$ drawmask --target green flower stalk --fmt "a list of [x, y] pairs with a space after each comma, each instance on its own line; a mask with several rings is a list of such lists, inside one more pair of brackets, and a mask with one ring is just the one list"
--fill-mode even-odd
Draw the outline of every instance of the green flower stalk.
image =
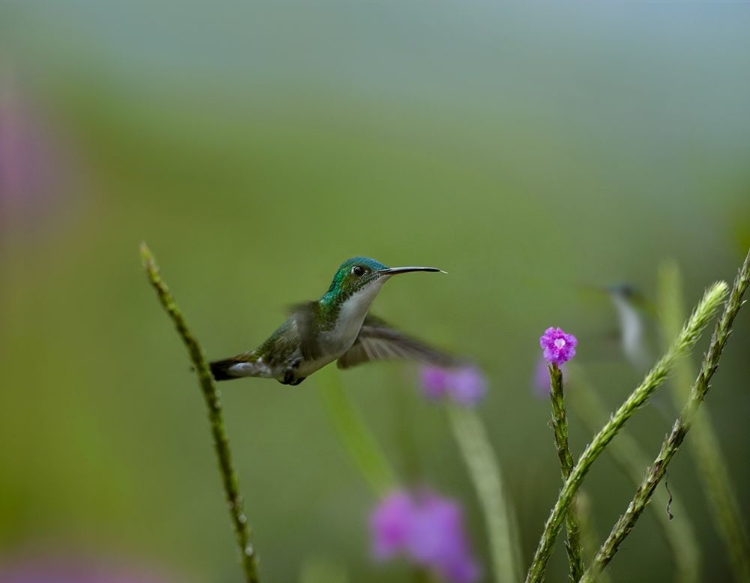
[[516, 520], [507, 496], [501, 469], [496, 459], [484, 427], [477, 413], [472, 409], [457, 405], [448, 405], [447, 410], [450, 424], [462, 455], [467, 466], [481, 505], [487, 528], [494, 578], [497, 583], [513, 583], [521, 580], [520, 562], [521, 558]]
[[451, 402], [446, 406], [449, 422], [479, 499], [487, 529], [494, 579], [499, 583], [511, 583], [520, 581], [521, 554], [515, 516], [507, 495], [502, 472], [482, 422], [475, 409], [488, 390], [488, 381], [476, 366], [469, 365], [456, 369], [448, 369], [432, 366], [423, 366], [420, 373], [420, 390], [428, 400], [445, 399]]
[[239, 490], [237, 477], [233, 466], [228, 437], [225, 430], [220, 400], [202, 350], [197, 340], [190, 330], [168, 287], [159, 274], [159, 269], [149, 248], [143, 243], [140, 248], [141, 256], [149, 281], [156, 291], [159, 301], [173, 322], [181, 338], [187, 349], [197, 375], [208, 411], [208, 416], [223, 485], [240, 553], [246, 583], [259, 583], [256, 553], [250, 542], [250, 531], [243, 508], [243, 502]]
[[[729, 475], [728, 469], [708, 411], [705, 406], [696, 412], [692, 428], [692, 436], [688, 443], [689, 450], [696, 462], [697, 471], [707, 497], [713, 521], [729, 552], [730, 563], [737, 581], [750, 581], [750, 541], [743, 525], [741, 511]], [[663, 337], [669, 337], [679, 325], [679, 320], [685, 311], [679, 269], [673, 261], [662, 266], [659, 279], [660, 285], [659, 309]], [[690, 397], [690, 389], [696, 375], [689, 359], [685, 358], [678, 363], [672, 385], [675, 405], [678, 410]]]
[[[733, 322], [743, 303], [743, 297], [750, 282], [750, 252], [749, 252], [735, 280], [730, 296], [723, 313], [715, 329], [708, 352], [704, 356], [699, 374], [692, 387], [688, 400], [675, 423], [670, 434], [663, 443], [659, 453], [647, 473], [626, 511], [617, 522], [582, 580], [584, 582], [594, 581], [597, 575], [611, 560], [622, 542], [630, 532], [651, 498], [655, 489], [666, 474], [669, 464], [678, 451], [695, 420], [700, 406], [703, 402], [710, 387], [709, 382], [718, 368], [721, 355], [731, 332]], [[743, 577], [740, 581], [749, 580]]]
[[[574, 466], [574, 462], [569, 448], [568, 439], [567, 419], [563, 391], [563, 381], [562, 372], [559, 367], [574, 357], [576, 353], [577, 340], [574, 335], [565, 333], [561, 328], [548, 328], [540, 339], [540, 345], [543, 350], [543, 358], [547, 362], [550, 381], [550, 393], [552, 408], [552, 425], [558, 457], [560, 461], [563, 482], [568, 479]], [[580, 519], [578, 515], [578, 500], [574, 500], [568, 509], [565, 518], [567, 534], [566, 548], [570, 569], [570, 579], [572, 583], [576, 583], [583, 574], [583, 566]]]
[[573, 502], [575, 496], [592, 464], [635, 412], [644, 405], [665, 380], [677, 359], [691, 350], [699, 338], [701, 333], [715, 313], [726, 295], [728, 286], [723, 282], [718, 282], [709, 288], [691, 316], [667, 352], [656, 364], [640, 384], [613, 415], [604, 427], [598, 432], [582, 454], [562, 489], [546, 523], [526, 579], [527, 583], [537, 583], [543, 580], [547, 564], [568, 509]]
[[[666, 542], [671, 551], [675, 569], [675, 583], [698, 583], [701, 579], [701, 552], [689, 514], [678, 493], [672, 488], [670, 496], [665, 489], [654, 490], [654, 517], [661, 528]], [[606, 423], [609, 415], [609, 410], [595, 390], [588, 384], [580, 367], [575, 368], [569, 367], [568, 372], [568, 383], [574, 387], [569, 392], [569, 404], [577, 417], [593, 432]], [[618, 467], [636, 485], [640, 484], [644, 470], [650, 461], [642, 446], [627, 430], [622, 430], [607, 448], [607, 452]], [[669, 506], [673, 514], [679, 517], [679, 525], [671, 523], [669, 515], [665, 510]], [[602, 581], [607, 571], [599, 574], [598, 581]], [[598, 541], [590, 559], [598, 550]]]
[[339, 436], [341, 443], [347, 451], [351, 459], [373, 491], [381, 498], [398, 486], [398, 482], [395, 473], [377, 441], [344, 390], [339, 371], [330, 367], [320, 373], [326, 376], [320, 385], [320, 391], [330, 418]]
[[[574, 461], [569, 449], [567, 421], [563, 391], [563, 381], [562, 372], [557, 364], [551, 363], [549, 367], [550, 381], [550, 392], [552, 407], [552, 424], [558, 456], [560, 463], [563, 482], [569, 478], [574, 466]], [[584, 571], [581, 544], [581, 530], [576, 499], [568, 510], [565, 518], [568, 541], [566, 547], [570, 569], [570, 580], [574, 583], [580, 579]]]

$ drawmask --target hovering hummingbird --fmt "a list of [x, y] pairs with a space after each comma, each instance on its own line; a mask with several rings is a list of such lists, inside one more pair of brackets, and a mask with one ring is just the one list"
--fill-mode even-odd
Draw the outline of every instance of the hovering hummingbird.
[[653, 309], [644, 295], [634, 287], [628, 284], [617, 284], [609, 286], [604, 290], [612, 301], [619, 318], [620, 341], [623, 352], [628, 361], [640, 372], [646, 372], [653, 363], [653, 354], [650, 346], [649, 329], [653, 319]]
[[390, 268], [370, 258], [355, 257], [344, 262], [338, 269], [327, 292], [317, 301], [308, 302], [292, 307], [289, 318], [262, 344], [254, 350], [210, 363], [211, 372], [217, 381], [246, 377], [274, 378], [283, 384], [298, 385], [307, 377], [333, 361], [343, 370], [365, 362], [389, 359], [408, 359], [424, 361], [447, 367], [456, 366], [460, 363], [456, 358], [424, 344], [392, 328], [383, 321], [368, 313], [372, 303], [386, 281], [395, 275], [414, 272], [443, 272], [435, 267], [404, 267]]

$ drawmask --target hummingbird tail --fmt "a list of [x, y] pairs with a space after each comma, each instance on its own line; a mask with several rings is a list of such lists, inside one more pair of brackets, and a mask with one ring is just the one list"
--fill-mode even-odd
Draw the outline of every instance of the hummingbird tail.
[[232, 366], [237, 365], [237, 360], [234, 358], [215, 361], [209, 363], [210, 370], [214, 380], [219, 381], [229, 380], [241, 378], [241, 375], [231, 374], [230, 370]]

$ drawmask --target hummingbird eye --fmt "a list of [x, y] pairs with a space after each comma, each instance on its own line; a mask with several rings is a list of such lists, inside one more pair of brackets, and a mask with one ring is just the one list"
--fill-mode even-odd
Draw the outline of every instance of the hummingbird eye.
[[355, 265], [352, 269], [351, 272], [354, 276], [360, 277], [365, 274], [365, 269], [359, 265]]

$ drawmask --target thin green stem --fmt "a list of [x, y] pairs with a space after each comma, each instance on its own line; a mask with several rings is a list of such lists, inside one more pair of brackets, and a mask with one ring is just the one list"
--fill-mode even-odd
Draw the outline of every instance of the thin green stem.
[[330, 367], [318, 374], [325, 380], [320, 385], [321, 393], [332, 422], [338, 433], [340, 441], [347, 451], [352, 461], [378, 496], [383, 496], [396, 487], [398, 482], [396, 475], [374, 436], [344, 390], [338, 370]]
[[[657, 489], [654, 493], [654, 515], [670, 548], [675, 566], [675, 581], [679, 583], [697, 583], [701, 578], [701, 553], [693, 525], [690, 520], [690, 515], [680, 496], [673, 486], [671, 496], [663, 489]], [[573, 411], [580, 420], [593, 432], [607, 422], [609, 410], [597, 392], [588, 384], [580, 367], [572, 367], [568, 368], [568, 384], [572, 386], [568, 400]], [[644, 468], [648, 467], [650, 459], [636, 439], [626, 430], [622, 430], [609, 446], [607, 452], [618, 467], [636, 486], [642, 480]], [[674, 516], [679, 517], [679, 525], [672, 524], [667, 509], [668, 505]], [[603, 572], [598, 580], [602, 580]]]
[[[551, 390], [550, 391], [552, 410], [552, 424], [557, 452], [560, 463], [563, 482], [568, 479], [575, 465], [569, 448], [567, 420], [563, 390], [563, 381], [562, 372], [558, 366], [550, 363], [549, 368]], [[568, 540], [566, 546], [570, 570], [570, 580], [575, 583], [579, 580], [583, 573], [584, 569], [581, 548], [580, 522], [577, 512], [576, 501], [567, 510], [565, 520]]]
[[546, 523], [526, 579], [527, 583], [538, 582], [543, 580], [547, 564], [563, 522], [566, 513], [592, 464], [601, 454], [609, 443], [636, 411], [646, 403], [660, 385], [664, 382], [676, 359], [686, 353], [694, 346], [703, 330], [719, 307], [727, 292], [727, 285], [720, 281], [709, 288], [686, 324], [665, 355], [660, 359], [642, 382], [631, 394], [594, 438], [581, 455], [570, 476], [565, 483]]
[[[711, 420], [706, 404], [696, 414], [693, 423], [691, 439], [687, 442], [689, 450], [696, 462], [697, 471], [707, 497], [713, 521], [728, 550], [731, 566], [737, 581], [750, 581], [750, 541], [743, 525], [741, 511], [730, 479], [728, 467], [722, 452], [719, 440]], [[662, 338], [673, 334], [685, 310], [679, 268], [673, 261], [660, 268], [660, 293], [659, 312], [661, 316]], [[678, 363], [674, 380], [671, 384], [675, 405], [678, 409], [689, 399], [691, 387], [696, 374], [690, 360], [686, 357]]]
[[[626, 511], [617, 522], [582, 580], [588, 582], [594, 580], [596, 576], [612, 559], [651, 499], [654, 491], [665, 475], [669, 464], [678, 451], [692, 425], [710, 387], [709, 383], [718, 368], [721, 355], [731, 332], [733, 322], [743, 303], [743, 297], [750, 282], [750, 251], [735, 280], [730, 296], [723, 313], [715, 329], [708, 352], [704, 356], [699, 374], [692, 387], [689, 398], [676, 421], [669, 436], [664, 441], [660, 451], [635, 494]], [[744, 576], [740, 581], [748, 581]]]
[[476, 490], [485, 518], [495, 581], [499, 583], [510, 583], [521, 581], [519, 541], [514, 514], [508, 500], [500, 466], [496, 459], [487, 435], [480, 418], [474, 410], [460, 406], [448, 406], [447, 410], [450, 424]]
[[237, 478], [233, 467], [229, 441], [225, 430], [220, 400], [202, 350], [197, 340], [188, 327], [182, 314], [166, 284], [161, 277], [155, 259], [144, 242], [140, 248], [141, 256], [149, 281], [156, 291], [159, 301], [173, 322], [181, 338], [187, 349], [197, 375], [204, 399], [207, 407], [210, 426], [222, 481], [240, 553], [246, 583], [259, 583], [256, 553], [250, 542], [250, 531], [243, 508], [243, 501], [239, 491]]

